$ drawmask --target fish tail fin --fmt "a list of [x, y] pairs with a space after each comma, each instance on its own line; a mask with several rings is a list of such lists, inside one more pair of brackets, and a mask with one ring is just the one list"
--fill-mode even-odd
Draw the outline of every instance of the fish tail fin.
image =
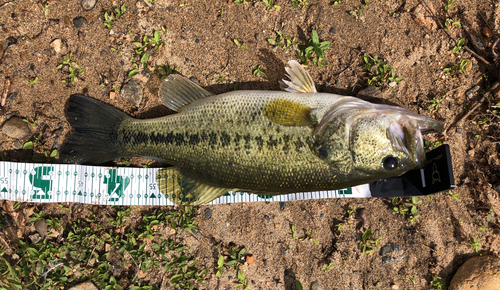
[[72, 134], [70, 135], [61, 151], [61, 155], [67, 162], [85, 164], [100, 164], [123, 156], [118, 145], [118, 130], [123, 121], [131, 117], [111, 106], [82, 95], [71, 95], [68, 102], [66, 110], [67, 119], [73, 128]]

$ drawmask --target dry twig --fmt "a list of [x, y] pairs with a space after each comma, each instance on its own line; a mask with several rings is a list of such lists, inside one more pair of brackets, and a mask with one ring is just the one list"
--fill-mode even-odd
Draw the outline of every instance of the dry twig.
[[10, 79], [7, 77], [5, 80], [4, 87], [4, 91], [1, 100], [1, 105], [2, 107], [5, 106], [7, 96], [9, 91], [10, 83]]

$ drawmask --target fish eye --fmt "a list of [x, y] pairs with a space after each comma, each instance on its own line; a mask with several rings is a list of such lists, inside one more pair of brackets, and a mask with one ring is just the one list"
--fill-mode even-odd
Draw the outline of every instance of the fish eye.
[[391, 171], [397, 168], [398, 164], [398, 158], [393, 156], [388, 156], [383, 159], [382, 164], [383, 168], [388, 171]]

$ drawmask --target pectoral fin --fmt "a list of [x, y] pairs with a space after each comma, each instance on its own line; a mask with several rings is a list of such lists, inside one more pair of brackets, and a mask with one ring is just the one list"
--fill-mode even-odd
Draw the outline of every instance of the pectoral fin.
[[289, 92], [300, 93], [313, 93], [317, 92], [315, 88], [314, 82], [309, 74], [297, 61], [293, 60], [288, 62], [290, 68], [286, 67], [285, 69], [287, 73], [287, 77], [291, 80], [289, 81], [283, 80], [280, 84], [281, 89]]
[[198, 205], [207, 203], [217, 198], [234, 189], [215, 187], [203, 183], [183, 174], [177, 167], [170, 167], [158, 170], [156, 178], [160, 192], [166, 196], [170, 200], [174, 203], [180, 205]]
[[311, 113], [314, 110], [308, 106], [296, 102], [285, 100], [276, 100], [270, 102], [265, 105], [262, 114], [266, 117], [272, 121], [281, 125], [288, 126], [307, 126], [315, 124], [315, 119]]

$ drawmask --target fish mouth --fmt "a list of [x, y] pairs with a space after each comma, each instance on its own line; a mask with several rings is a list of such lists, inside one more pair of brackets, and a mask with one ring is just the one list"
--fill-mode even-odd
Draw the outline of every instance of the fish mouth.
[[413, 114], [402, 117], [399, 121], [402, 127], [404, 136], [403, 143], [404, 147], [410, 157], [416, 164], [416, 170], [425, 167], [427, 163], [424, 146], [423, 135], [438, 133], [442, 133], [444, 129], [443, 123], [440, 122], [428, 117], [416, 114], [412, 112]]

